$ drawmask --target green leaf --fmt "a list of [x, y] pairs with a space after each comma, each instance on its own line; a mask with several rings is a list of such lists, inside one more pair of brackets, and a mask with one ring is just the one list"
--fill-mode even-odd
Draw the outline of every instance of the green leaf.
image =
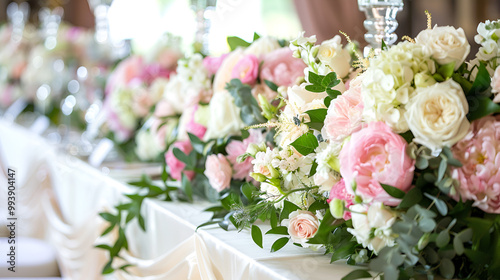
[[284, 199], [283, 208], [280, 215], [280, 222], [284, 219], [288, 219], [290, 213], [301, 209], [298, 206]]
[[253, 201], [253, 192], [257, 191], [257, 189], [253, 184], [246, 182], [248, 183], [243, 184], [240, 189], [241, 189], [241, 193], [250, 201]]
[[327, 108], [330, 106], [331, 102], [333, 99], [331, 97], [327, 96], [326, 98], [325, 96], [324, 103]]
[[452, 77], [452, 76], [454, 72], [455, 62], [450, 62], [450, 63], [443, 65], [442, 65], [437, 69], [437, 73], [439, 73], [445, 80]]
[[352, 280], [364, 278], [372, 278], [372, 275], [366, 270], [358, 269], [351, 272], [342, 278], [341, 280]]
[[414, 205], [420, 202], [423, 198], [422, 193], [418, 187], [414, 187], [406, 193], [401, 202], [397, 207], [398, 209], [402, 209], [409, 208]]
[[325, 118], [326, 118], [327, 112], [328, 110], [324, 108], [320, 109], [316, 109], [307, 111], [305, 113], [309, 115], [311, 123], [312, 122], [324, 122]]
[[112, 249], [111, 246], [110, 246], [106, 244], [101, 244], [97, 245], [94, 247], [110, 251]]
[[251, 235], [253, 240], [259, 247], [263, 248], [262, 242], [263, 242], [262, 232], [260, 228], [258, 226], [254, 225], [252, 225], [251, 230]]
[[312, 244], [326, 244], [331, 242], [329, 242], [329, 238], [331, 235], [332, 231], [339, 227], [335, 223], [336, 220], [329, 211], [326, 211], [325, 215], [321, 221], [320, 225], [314, 237], [310, 239], [307, 243]]
[[190, 202], [191, 200], [192, 202], [192, 187], [190, 182], [187, 176], [183, 173], [182, 172], [181, 187], [181, 188], [186, 195]]
[[330, 98], [335, 99], [340, 95], [341, 95], [341, 92], [340, 91], [329, 88], [328, 89], [327, 87], [326, 92]]
[[355, 249], [355, 248], [358, 244], [356, 242], [352, 242], [348, 239], [345, 239], [341, 241], [342, 245], [335, 248], [331, 258], [331, 263], [338, 260], [347, 258], [350, 255], [354, 253]]
[[491, 82], [491, 78], [487, 69], [486, 68], [485, 64], [481, 62], [478, 68], [478, 72], [470, 90], [468, 94], [476, 95], [484, 91], [490, 87]]
[[319, 85], [309, 85], [305, 86], [306, 87], [304, 88], [308, 91], [316, 93], [321, 93], [325, 91], [325, 88]]
[[277, 215], [276, 210], [273, 206], [272, 211], [270, 211], [270, 224], [272, 228], [276, 228], [278, 223], [278, 213]]
[[[310, 83], [314, 85], [321, 86], [323, 78], [319, 75], [313, 72], [309, 71], [308, 75], [308, 79]], [[324, 86], [322, 91], [324, 91], [324, 87], [325, 88]]]
[[193, 149], [198, 153], [202, 155], [205, 147], [205, 144], [200, 138], [195, 135], [188, 132], [188, 136], [192, 145]]
[[316, 200], [309, 206], [308, 211], [313, 212], [313, 213], [318, 210], [327, 209], [329, 207], [328, 202], [327, 204], [325, 200]]
[[385, 191], [391, 196], [395, 198], [396, 198], [400, 199], [404, 197], [406, 193], [403, 191], [395, 187], [385, 184], [380, 184]]
[[112, 224], [101, 233], [101, 236], [103, 236], [111, 232], [114, 228], [116, 224], [117, 223], [110, 223]]
[[288, 228], [285, 226], [279, 226], [271, 229], [265, 233], [266, 235], [269, 234], [273, 234], [288, 235]]
[[476, 120], [488, 115], [496, 113], [500, 113], [500, 105], [493, 102], [489, 97], [481, 96], [466, 96], [469, 104], [469, 113], [466, 117], [471, 121]]
[[411, 131], [411, 130], [406, 131], [408, 132], [402, 133], [399, 135], [401, 136], [405, 139], [407, 143], [411, 143], [414, 138], [414, 136], [412, 132]]
[[273, 91], [277, 92], [278, 90], [278, 86], [276, 84], [269, 80], [264, 80], [265, 84]]
[[317, 138], [311, 133], [307, 133], [297, 138], [293, 143], [289, 144], [294, 147], [299, 153], [305, 156], [309, 154], [314, 152], [314, 151], [319, 145]]
[[446, 172], [447, 168], [447, 160], [443, 159], [441, 159], [441, 161], [439, 165], [438, 174], [437, 182], [438, 180], [438, 182], [442, 180]]
[[436, 239], [436, 245], [440, 248], [442, 248], [449, 244], [450, 240], [450, 235], [448, 231], [446, 230], [442, 230], [438, 235]]
[[253, 41], [255, 41], [259, 39], [260, 37], [260, 35], [255, 32], [254, 31]]
[[117, 216], [115, 216], [111, 214], [106, 212], [99, 213], [99, 215], [105, 220], [109, 222], [114, 223], [118, 222]]
[[115, 271], [114, 270], [112, 267], [112, 263], [113, 259], [111, 258], [106, 264], [103, 269], [102, 272], [103, 275], [110, 274]]
[[190, 166], [191, 168], [193, 165], [191, 162], [191, 158], [178, 148], [176, 147], [174, 148], [173, 149], [173, 153], [175, 157], [186, 165], [186, 167]]
[[382, 38], [381, 47], [382, 52], [383, 51], [387, 51], [388, 49], [388, 47], [384, 40]]
[[445, 258], [441, 260], [441, 263], [439, 267], [440, 274], [445, 278], [448, 279], [452, 279], [455, 273], [455, 267], [453, 263], [450, 259], [446, 258]]
[[341, 80], [337, 79], [337, 76], [335, 72], [330, 72], [322, 79], [321, 84], [323, 87], [328, 88], [326, 87], [330, 88], [335, 86], [339, 84]]
[[455, 251], [459, 256], [463, 254], [464, 252], [464, 248], [462, 240], [457, 236], [456, 235], [453, 241], [453, 246]]
[[288, 243], [289, 239], [288, 237], [283, 237], [281, 238], [280, 238], [273, 243], [271, 247], [271, 252], [275, 252], [279, 250], [285, 246]]
[[251, 43], [247, 42], [244, 40], [238, 37], [234, 36], [230, 36], [228, 37], [227, 38], [227, 42], [229, 46], [231, 51], [233, 51], [238, 47], [245, 47], [245, 48], [251, 45]]

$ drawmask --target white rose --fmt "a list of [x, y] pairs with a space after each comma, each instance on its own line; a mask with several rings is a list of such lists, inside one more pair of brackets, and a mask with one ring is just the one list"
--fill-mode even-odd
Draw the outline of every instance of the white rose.
[[[289, 103], [299, 108], [307, 104], [311, 103], [315, 100], [323, 100], [327, 96], [328, 96], [326, 92], [317, 93], [308, 91], [305, 88], [307, 84], [301, 84], [300, 86], [296, 85], [289, 88], [287, 92]], [[338, 90], [341, 92], [345, 92], [345, 87], [343, 82], [340, 82], [340, 84], [333, 88], [336, 90]]]
[[436, 26], [432, 29], [427, 29], [422, 31], [416, 36], [416, 43], [424, 45], [425, 49], [431, 53], [431, 57], [435, 59], [439, 64], [444, 65], [455, 61], [455, 70], [457, 70], [465, 60], [470, 51], [470, 46], [462, 28], [455, 29], [454, 27], [448, 26], [444, 26], [440, 27]]
[[259, 58], [260, 57], [275, 50], [279, 48], [281, 48], [277, 39], [273, 37], [266, 36], [258, 39], [252, 43], [249, 47], [245, 49], [245, 54], [252, 54]]
[[162, 151], [161, 147], [158, 144], [154, 135], [148, 130], [140, 130], [136, 136], [136, 140], [137, 144], [135, 151], [137, 155], [141, 160], [145, 161], [152, 160], [159, 156]]
[[470, 124], [466, 117], [469, 110], [467, 101], [464, 93], [460, 85], [451, 79], [445, 82], [436, 84], [425, 88], [418, 88], [406, 107], [407, 111], [405, 116], [409, 127], [415, 137], [415, 142], [419, 143], [431, 149], [435, 155], [440, 153], [443, 146], [451, 147], [465, 136], [469, 128]]
[[219, 69], [215, 75], [213, 85], [213, 92], [217, 92], [225, 90], [226, 84], [231, 81], [232, 73], [233, 68], [244, 55], [242, 49], [238, 48], [229, 54], [223, 61]]
[[290, 213], [289, 218], [282, 221], [282, 225], [286, 226], [293, 242], [301, 244], [302, 246], [306, 248], [310, 246], [307, 242], [310, 238], [314, 237], [319, 227], [320, 222], [316, 216], [311, 212], [302, 210], [298, 210]]
[[209, 107], [210, 115], [205, 136], [204, 137], [205, 140], [216, 138], [219, 138], [231, 135], [240, 135], [240, 130], [246, 127], [240, 117], [240, 108], [235, 105], [233, 98], [228, 91], [215, 92], [210, 102]]
[[323, 41], [319, 47], [317, 56], [320, 61], [325, 64], [331, 67], [332, 70], [336, 73], [338, 77], [345, 77], [349, 73], [351, 57], [348, 51], [342, 48], [341, 39], [340, 35], [336, 35], [335, 37], [327, 41]]
[[391, 211], [385, 207], [379, 202], [373, 204], [367, 209], [367, 205], [357, 204], [350, 206], [352, 217], [352, 221], [353, 229], [349, 228], [348, 231], [356, 238], [358, 243], [378, 254], [379, 251], [385, 247], [391, 247], [395, 245], [394, 238], [392, 234], [391, 226], [396, 222], [396, 215]]

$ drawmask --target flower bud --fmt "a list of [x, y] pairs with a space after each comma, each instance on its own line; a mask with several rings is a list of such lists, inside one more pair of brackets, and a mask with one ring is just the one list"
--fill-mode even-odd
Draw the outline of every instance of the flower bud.
[[425, 233], [419, 240], [417, 246], [418, 250], [422, 250], [426, 247], [429, 242], [430, 237], [430, 233]]
[[430, 75], [426, 73], [422, 72], [416, 74], [414, 80], [415, 78], [415, 83], [416, 87], [421, 87], [421, 88], [430, 86], [435, 84], [436, 82], [436, 80]]
[[250, 173], [250, 176], [254, 179], [259, 182], [265, 182], [267, 179], [267, 177], [259, 173], [255, 173], [254, 172]]
[[278, 170], [271, 166], [269, 166], [269, 170], [271, 174], [271, 178], [278, 178], [280, 174], [279, 174]]
[[336, 198], [335, 198], [331, 200], [329, 204], [330, 208], [330, 211], [333, 217], [337, 219], [342, 219], [344, 214], [344, 201]]
[[268, 101], [262, 94], [258, 94], [258, 99], [260, 106], [262, 109], [262, 114], [265, 118], [269, 120], [273, 118], [275, 116], [276, 110]]
[[247, 154], [248, 154], [253, 157], [255, 157], [258, 152], [260, 152], [259, 146], [258, 145], [254, 143], [250, 143], [247, 148], [246, 153]]
[[328, 163], [329, 167], [338, 172], [340, 172], [340, 163], [338, 157], [334, 156], [330, 157], [327, 163]]
[[295, 58], [301, 58], [301, 55], [299, 50], [297, 49], [298, 50], [294, 50], [292, 56]]

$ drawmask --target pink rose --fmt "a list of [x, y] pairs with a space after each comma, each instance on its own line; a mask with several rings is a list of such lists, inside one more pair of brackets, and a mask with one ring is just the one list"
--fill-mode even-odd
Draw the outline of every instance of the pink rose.
[[135, 90], [133, 100], [132, 109], [135, 114], [140, 117], [144, 117], [149, 113], [151, 108], [154, 104], [152, 103], [154, 102], [151, 95], [150, 94], [145, 88], [141, 87], [136, 89]]
[[[264, 84], [264, 80], [268, 80], [274, 83], [278, 86], [291, 86], [295, 84], [298, 78], [304, 76], [304, 70], [306, 66], [302, 60], [292, 56], [293, 52], [290, 48], [281, 48], [268, 53], [264, 57], [260, 75], [261, 82]], [[266, 84], [266, 90], [271, 90]]]
[[160, 51], [157, 55], [155, 61], [157, 61], [161, 67], [161, 68], [172, 71], [177, 67], [177, 61], [182, 57], [182, 53], [176, 50], [174, 50], [167, 48], [167, 49]]
[[363, 105], [361, 93], [361, 83], [355, 86], [351, 81], [351, 87], [345, 92], [332, 101], [328, 109], [324, 124], [323, 133], [329, 140], [333, 141], [342, 142], [344, 139], [362, 128], [362, 121]]
[[167, 68], [165, 68], [158, 63], [153, 63], [155, 64], [146, 65], [142, 70], [138, 78], [145, 83], [149, 85], [150, 84], [156, 79], [159, 78], [169, 78], [170, 76], [173, 72], [175, 72]]
[[214, 75], [218, 71], [224, 60], [228, 55], [229, 54], [224, 54], [218, 57], [210, 56], [205, 57], [203, 60], [203, 64], [210, 74], [210, 75]]
[[167, 166], [170, 170], [170, 175], [173, 179], [178, 180], [182, 180], [182, 172], [186, 175], [189, 180], [193, 179], [195, 175], [194, 171], [184, 171], [185, 165], [183, 162], [176, 158], [173, 152], [173, 148], [178, 148], [186, 154], [189, 154], [193, 149], [189, 141], [179, 141], [173, 144], [165, 155], [166, 163]]
[[290, 235], [293, 242], [301, 244], [304, 247], [309, 247], [311, 244], [306, 243], [310, 238], [314, 237], [319, 227], [319, 221], [317, 217], [311, 212], [303, 210], [298, 210], [290, 213], [289, 218], [282, 221], [283, 225], [288, 227], [288, 232]]
[[127, 86], [132, 83], [139, 79], [144, 67], [143, 59], [139, 56], [132, 56], [120, 62], [108, 79], [106, 86], [106, 93], [110, 93], [119, 87]]
[[131, 128], [124, 125], [117, 114], [111, 106], [110, 100], [109, 99], [104, 102], [103, 109], [106, 116], [106, 122], [110, 129], [114, 134], [117, 142], [123, 142], [129, 139], [133, 136], [133, 130], [136, 128]]
[[459, 181], [460, 185], [457, 189], [458, 195], [454, 196], [454, 199], [470, 200], [474, 201], [473, 206], [477, 207], [488, 213], [500, 214], [500, 115], [495, 116], [488, 116], [472, 122], [471, 127], [467, 135], [455, 145], [452, 148], [453, 156], [463, 164], [463, 167], [452, 169], [452, 178]]
[[250, 136], [242, 141], [233, 140], [226, 146], [227, 158], [234, 168], [233, 178], [237, 180], [241, 180], [246, 179], [246, 181], [253, 181], [249, 174], [253, 171], [252, 158], [248, 157], [241, 163], [237, 162], [237, 158], [241, 155], [245, 154], [248, 147], [251, 143], [260, 144], [264, 139], [262, 134], [259, 130], [253, 129], [249, 130]]
[[226, 84], [231, 80], [233, 68], [240, 60], [243, 56], [243, 50], [239, 48], [237, 49], [227, 55], [227, 56], [221, 64], [214, 77], [213, 84], [213, 92], [216, 93], [225, 90]]
[[495, 71], [491, 81], [492, 93], [496, 94], [495, 95], [493, 102], [498, 103], [500, 103], [500, 66], [498, 67], [497, 67]]
[[[353, 196], [352, 194], [348, 193], [346, 187], [344, 179], [341, 179], [338, 183], [334, 185], [330, 191], [329, 195], [329, 199], [326, 201], [329, 203], [334, 199], [339, 199], [344, 201], [344, 205], [347, 209], [348, 208], [352, 205], [353, 205], [352, 201], [354, 197]], [[343, 220], [347, 220], [351, 219], [351, 212], [349, 211], [345, 211], [343, 215]]]
[[232, 78], [240, 79], [242, 83], [247, 84], [253, 85], [255, 83], [258, 76], [259, 66], [259, 62], [258, 58], [254, 55], [246, 55], [237, 62], [232, 71]]
[[353, 133], [351, 139], [345, 144], [340, 153], [340, 172], [345, 181], [346, 187], [349, 192], [355, 194], [352, 188], [354, 182], [357, 184], [355, 193], [367, 201], [380, 202], [390, 206], [395, 206], [399, 204], [400, 200], [394, 198], [385, 192], [380, 183], [395, 187], [405, 192], [410, 189], [414, 172], [414, 160], [409, 157], [406, 152], [407, 143], [400, 135], [396, 134], [384, 122], [372, 122], [366, 127], [357, 132]]
[[220, 154], [214, 154], [207, 157], [206, 164], [206, 169], [204, 173], [207, 177], [211, 186], [219, 192], [230, 187], [232, 170], [230, 163], [227, 160], [224, 155]]

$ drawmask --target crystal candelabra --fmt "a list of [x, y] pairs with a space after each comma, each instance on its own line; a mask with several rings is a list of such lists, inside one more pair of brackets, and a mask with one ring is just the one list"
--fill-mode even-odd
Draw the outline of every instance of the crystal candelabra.
[[396, 17], [397, 13], [403, 9], [403, 0], [358, 0], [358, 4], [360, 11], [364, 12], [366, 16], [366, 20], [364, 22], [364, 26], [368, 31], [364, 36], [365, 39], [370, 45], [364, 48], [364, 53], [366, 57], [372, 48], [373, 48], [377, 54], [380, 51], [383, 40], [387, 46], [394, 44], [397, 39], [397, 35], [393, 33], [397, 28], [398, 24]]
[[196, 29], [195, 42], [199, 45], [198, 50], [205, 54], [208, 54], [209, 48], [208, 38], [211, 25], [211, 19], [213, 15], [215, 8], [216, 4], [216, 0], [191, 0], [191, 9], [195, 12], [197, 25]]

